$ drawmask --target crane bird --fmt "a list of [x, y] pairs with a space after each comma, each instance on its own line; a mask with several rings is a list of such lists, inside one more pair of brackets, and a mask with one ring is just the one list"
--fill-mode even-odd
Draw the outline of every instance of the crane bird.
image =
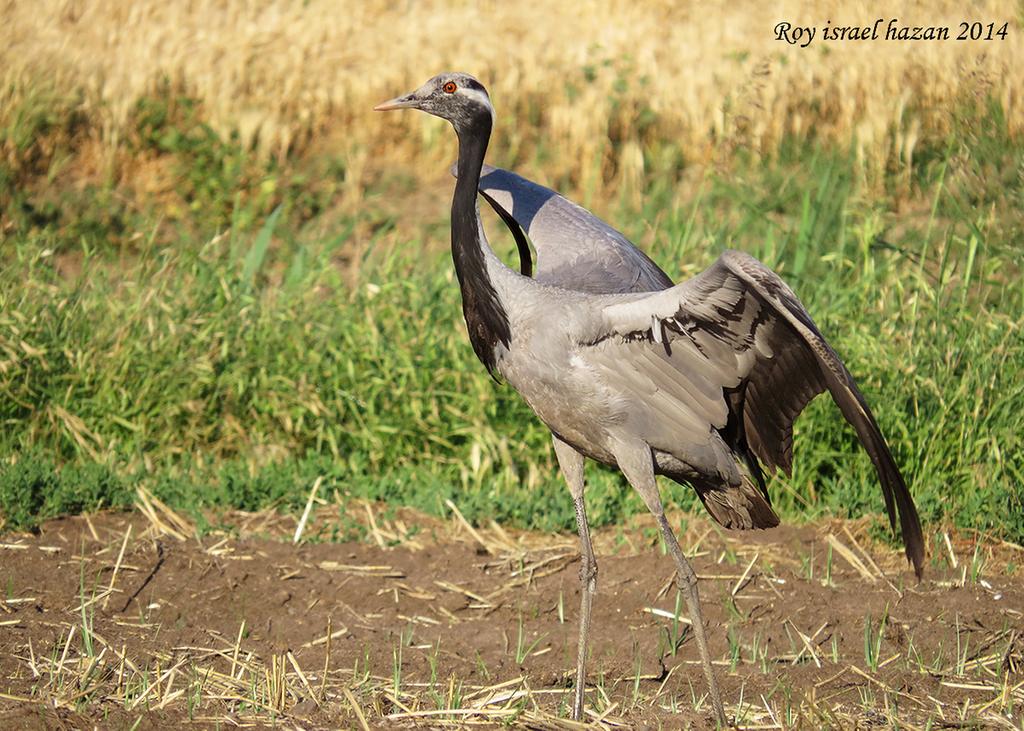
[[[495, 115], [488, 93], [479, 81], [466, 73], [442, 73], [412, 92], [378, 105], [375, 110], [418, 109], [451, 122], [459, 142], [457, 177], [451, 208], [451, 250], [471, 346], [490, 374], [504, 377], [551, 430], [556, 456], [573, 498], [581, 549], [581, 604], [573, 718], [581, 719], [584, 699], [586, 651], [597, 571], [584, 504], [584, 457], [618, 468], [644, 501], [657, 522], [676, 567], [677, 582], [683, 591], [716, 719], [725, 725], [725, 716], [708, 649], [696, 578], [666, 518], [655, 476], [659, 474], [693, 488], [712, 517], [727, 529], [769, 528], [779, 524], [766, 488], [762, 468], [789, 470], [792, 462], [792, 422], [814, 396], [827, 389], [868, 453], [878, 473], [891, 526], [899, 520], [908, 560], [920, 578], [924, 559], [923, 538], [914, 502], [873, 416], [855, 381], [790, 288], [773, 272], [748, 254], [728, 250], [706, 271], [674, 287], [661, 270], [639, 265], [640, 276], [649, 276], [652, 292], [630, 292], [619, 277], [591, 292], [568, 288], [578, 267], [601, 279], [602, 264], [585, 255], [541, 271], [535, 279], [507, 267], [487, 244], [476, 196]], [[522, 257], [524, 244], [511, 213], [497, 205], [516, 236]]]

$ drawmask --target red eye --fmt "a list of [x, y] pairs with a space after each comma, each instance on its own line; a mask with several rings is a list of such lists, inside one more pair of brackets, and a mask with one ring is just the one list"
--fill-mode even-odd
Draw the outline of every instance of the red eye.
[[441, 87], [445, 93], [451, 94], [455, 92], [457, 88], [456, 83], [452, 81], [448, 81]]

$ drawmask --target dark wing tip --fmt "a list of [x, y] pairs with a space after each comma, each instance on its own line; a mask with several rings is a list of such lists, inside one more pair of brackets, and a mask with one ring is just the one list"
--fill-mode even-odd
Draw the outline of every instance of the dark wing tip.
[[924, 539], [919, 517], [914, 503], [910, 493], [897, 469], [896, 473], [899, 478], [899, 486], [895, 491], [897, 502], [899, 506], [901, 534], [904, 542], [905, 551], [908, 561], [912, 566], [919, 582], [923, 577], [925, 552]]
[[862, 445], [868, 453], [876, 469], [883, 491], [891, 529], [895, 535], [897, 518], [908, 562], [912, 565], [919, 581], [923, 575], [925, 550], [923, 534], [918, 513], [913, 498], [871, 411], [852, 377], [836, 356], [834, 356], [845, 378], [841, 379], [832, 374], [826, 379], [829, 383], [829, 389], [845, 418], [854, 428]]
[[828, 357], [831, 363], [822, 363], [822, 368], [829, 391], [844, 417], [854, 428], [859, 440], [873, 463], [881, 485], [891, 529], [896, 534], [898, 521], [906, 556], [913, 567], [918, 580], [922, 579], [925, 553], [923, 535], [919, 517], [913, 498], [871, 411], [852, 376], [835, 353], [818, 333], [819, 342], [824, 346], [824, 352], [818, 352], [820, 358]]

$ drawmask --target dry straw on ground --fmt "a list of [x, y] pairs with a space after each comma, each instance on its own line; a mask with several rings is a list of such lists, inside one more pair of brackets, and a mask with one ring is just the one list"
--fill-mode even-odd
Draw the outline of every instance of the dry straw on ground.
[[[346, 513], [374, 535], [361, 543], [292, 542], [297, 517], [266, 511], [225, 516], [232, 528], [205, 535], [146, 491], [139, 491], [137, 513], [88, 515], [48, 523], [37, 536], [9, 535], [0, 545], [12, 568], [0, 610], [1, 723], [6, 728], [52, 725], [122, 727], [177, 724], [303, 728], [451, 728], [512, 726], [542, 729], [582, 729], [565, 717], [575, 638], [577, 548], [573, 536], [545, 536], [491, 527], [470, 528], [453, 502], [449, 521], [402, 510], [390, 516], [371, 503], [343, 505], [316, 496], [308, 525], [320, 531]], [[690, 519], [683, 538], [700, 571], [728, 712], [742, 729], [987, 727], [1018, 729], [1023, 690], [1019, 584], [1006, 570], [1024, 548], [962, 535], [949, 539], [922, 584], [908, 583], [900, 551], [869, 540], [865, 520], [737, 536], [723, 533], [703, 519]], [[646, 515], [615, 537], [608, 531], [596, 534], [603, 569], [587, 718], [591, 728], [705, 727], [709, 712], [696, 678], [698, 660], [672, 592], [671, 569], [652, 543], [653, 523]]]
[[[643, 172], [645, 142], [676, 141], [698, 159], [723, 138], [766, 151], [789, 132], [808, 132], [844, 141], [855, 139], [861, 155], [873, 163], [909, 160], [920, 137], [947, 130], [950, 109], [965, 98], [990, 94], [1001, 101], [1012, 124], [1021, 125], [1019, 89], [1024, 88], [1024, 44], [1019, 25], [1019, 6], [1010, 0], [979, 2], [966, 9], [951, 0], [891, 3], [883, 10], [868, 2], [703, 3], [590, 1], [566, 4], [537, 2], [351, 2], [271, 0], [196, 0], [189, 3], [117, 0], [7, 0], [0, 37], [0, 65], [4, 75], [0, 105], [41, 75], [62, 90], [79, 91], [107, 140], [116, 140], [136, 100], [161, 88], [162, 81], [203, 100], [206, 114], [220, 131], [237, 131], [242, 140], [274, 155], [328, 133], [358, 175], [372, 154], [443, 155], [451, 151], [422, 152], [441, 130], [416, 119], [372, 114], [373, 103], [414, 86], [436, 71], [458, 68], [478, 74], [489, 87], [506, 124], [499, 125], [503, 150], [513, 157], [533, 149], [529, 129], [545, 137], [556, 158], [546, 162], [549, 173], [587, 181], [600, 167], [628, 177]], [[960, 20], [1010, 24], [1007, 38], [989, 41], [901, 42], [822, 42], [821, 26], [867, 25], [882, 15], [904, 25], [949, 26], [955, 38]], [[818, 27], [818, 36], [809, 48], [777, 42], [773, 28], [781, 20]], [[515, 125], [509, 117], [532, 112], [529, 125]], [[621, 143], [612, 154], [609, 137]]]

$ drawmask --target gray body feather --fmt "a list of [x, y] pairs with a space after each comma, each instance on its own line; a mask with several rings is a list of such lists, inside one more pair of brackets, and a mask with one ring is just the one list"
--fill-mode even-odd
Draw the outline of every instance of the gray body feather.
[[596, 294], [658, 291], [672, 286], [672, 279], [620, 232], [584, 208], [553, 191], [507, 170], [484, 165], [479, 188], [492, 207], [501, 208], [520, 226], [534, 245], [537, 259], [534, 277], [538, 282]]
[[760, 474], [760, 466], [790, 474], [792, 463], [792, 430], [795, 419], [815, 396], [828, 390], [869, 454], [877, 470], [892, 528], [899, 519], [908, 557], [919, 573], [923, 565], [923, 539], [914, 503], [863, 396], [835, 351], [829, 346], [794, 293], [776, 274], [748, 254], [728, 250], [707, 270], [679, 286], [619, 232], [583, 208], [550, 190], [503, 169], [486, 167], [479, 187], [493, 206], [501, 207], [528, 234], [538, 255], [534, 281], [510, 272], [492, 255], [487, 264], [502, 299], [511, 303], [512, 343], [499, 351], [498, 370], [558, 437], [584, 455], [616, 466], [626, 452], [646, 454], [657, 472], [694, 487], [712, 516], [727, 528], [764, 528], [779, 524]]

